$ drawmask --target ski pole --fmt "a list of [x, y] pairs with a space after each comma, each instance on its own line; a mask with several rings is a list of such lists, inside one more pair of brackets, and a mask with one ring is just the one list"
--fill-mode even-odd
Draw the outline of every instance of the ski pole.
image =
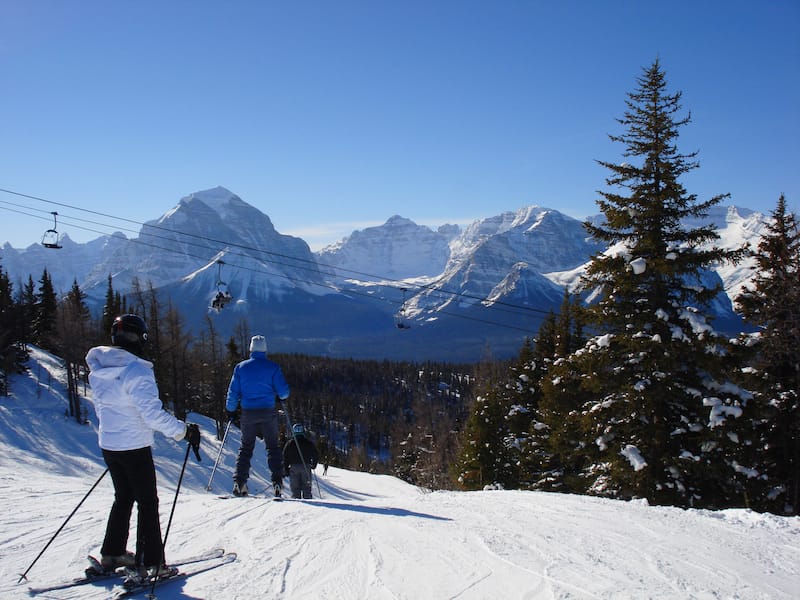
[[[170, 514], [162, 545], [165, 548], [176, 506], [177, 500], [184, 475], [188, 459], [191, 446], [187, 445], [185, 456], [176, 489]], [[163, 555], [163, 548], [162, 553]]]
[[27, 579], [26, 575], [66, 525], [69, 520], [73, 517], [80, 507], [108, 472], [109, 468], [106, 468], [101, 475], [90, 489], [58, 529], [52, 537], [30, 565], [20, 577], [18, 584], [24, 579]]
[[[184, 475], [189, 455], [191, 448], [191, 444], [187, 444], [187, 447], [175, 493], [173, 502], [167, 526], [162, 543], [162, 562], [166, 562], [166, 558], [165, 549], [173, 518], [179, 493]], [[154, 599], [154, 592], [158, 577], [154, 577], [149, 597]]]
[[212, 482], [220, 460], [224, 445], [226, 440], [232, 423], [232, 419], [229, 419], [225, 430], [219, 451], [206, 489], [208, 492], [211, 488]]

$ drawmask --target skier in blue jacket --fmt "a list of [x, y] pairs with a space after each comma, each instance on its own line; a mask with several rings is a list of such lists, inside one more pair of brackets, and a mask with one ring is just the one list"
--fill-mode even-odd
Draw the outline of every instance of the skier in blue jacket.
[[289, 387], [279, 365], [266, 357], [267, 344], [264, 336], [254, 335], [250, 343], [250, 358], [239, 363], [235, 366], [229, 386], [226, 403], [226, 409], [229, 419], [235, 419], [237, 409], [241, 407], [240, 427], [241, 431], [241, 444], [236, 463], [233, 492], [234, 496], [244, 496], [248, 494], [247, 481], [249, 477], [250, 465], [257, 436], [263, 437], [267, 450], [267, 460], [276, 496], [281, 496], [283, 472], [283, 459], [278, 437], [278, 427], [276, 397], [280, 403], [289, 397]]

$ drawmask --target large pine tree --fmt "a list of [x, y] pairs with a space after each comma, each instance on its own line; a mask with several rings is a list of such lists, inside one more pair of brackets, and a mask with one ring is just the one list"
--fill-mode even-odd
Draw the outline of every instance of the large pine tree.
[[743, 409], [747, 394], [727, 382], [725, 342], [711, 328], [709, 305], [721, 288], [710, 281], [708, 269], [715, 264], [739, 259], [742, 251], [727, 251], [715, 245], [717, 236], [712, 225], [687, 228], [686, 223], [701, 221], [726, 194], [702, 202], [684, 189], [680, 178], [697, 167], [696, 153], [682, 154], [676, 144], [680, 128], [690, 122], [690, 116], [679, 117], [681, 93], [669, 93], [663, 69], [657, 59], [638, 79], [638, 88], [628, 95], [627, 110], [619, 121], [625, 132], [609, 138], [624, 145], [625, 163], [599, 161], [610, 173], [598, 203], [605, 218], [602, 224], [585, 223], [590, 234], [607, 245], [608, 250], [593, 257], [582, 281], [582, 290], [588, 294], [587, 326], [592, 334], [584, 346], [553, 366], [544, 404], [570, 408], [561, 451], [571, 445], [572, 465], [589, 493], [623, 498], [640, 497], [662, 504], [714, 506], [736, 504], [736, 490], [729, 489], [729, 445], [733, 443], [726, 431]]
[[753, 254], [757, 269], [751, 285], [744, 288], [736, 300], [746, 321], [759, 329], [756, 334], [747, 336], [746, 346], [755, 352], [750, 373], [754, 379], [755, 405], [756, 413], [751, 420], [757, 434], [748, 461], [741, 461], [740, 470], [747, 477], [754, 507], [780, 513], [797, 514], [800, 509], [800, 227], [796, 215], [787, 211], [785, 197], [781, 195], [766, 230]]

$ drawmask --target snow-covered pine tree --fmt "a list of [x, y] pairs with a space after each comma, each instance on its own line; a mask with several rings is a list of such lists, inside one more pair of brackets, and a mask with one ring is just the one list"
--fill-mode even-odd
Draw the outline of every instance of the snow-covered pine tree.
[[462, 488], [471, 490], [492, 487], [503, 489], [515, 489], [519, 487], [519, 450], [514, 443], [515, 438], [510, 432], [508, 418], [513, 403], [513, 399], [504, 385], [489, 384], [485, 392], [477, 395], [466, 423], [462, 438], [462, 449], [453, 468], [454, 478]]
[[542, 382], [555, 358], [566, 354], [574, 348], [581, 336], [580, 320], [575, 316], [580, 309], [569, 292], [565, 292], [559, 314], [550, 313], [543, 321], [535, 340], [526, 339], [516, 360], [510, 364], [507, 371], [492, 378], [474, 404], [462, 438], [462, 450], [453, 472], [454, 477], [463, 488], [474, 489], [498, 483], [505, 489], [565, 489], [553, 482], [552, 471], [561, 472], [560, 455], [556, 459], [550, 447], [551, 431], [560, 429], [562, 415], [550, 410], [545, 417], [539, 409]]
[[[638, 88], [628, 95], [625, 116], [618, 120], [626, 132], [609, 138], [624, 145], [624, 163], [598, 162], [611, 172], [606, 182], [611, 190], [600, 192], [604, 224], [585, 223], [590, 235], [607, 244], [608, 250], [593, 257], [582, 280], [582, 290], [588, 292], [587, 325], [592, 335], [580, 349], [554, 364], [543, 403], [572, 409], [562, 445], [574, 445], [573, 468], [580, 468], [588, 493], [622, 498], [641, 497], [658, 504], [717, 506], [736, 502], [727, 486], [731, 474], [722, 458], [732, 441], [725, 430], [740, 413], [748, 395], [728, 381], [724, 339], [716, 334], [709, 321], [709, 304], [720, 291], [720, 285], [709, 284], [706, 269], [715, 264], [739, 259], [743, 251], [727, 251], [715, 245], [717, 236], [712, 225], [685, 228], [686, 219], [701, 219], [727, 195], [718, 195], [702, 203], [686, 191], [679, 179], [698, 166], [694, 154], [680, 154], [676, 144], [679, 128], [690, 122], [690, 116], [679, 118], [681, 93], [668, 94], [665, 76], [658, 59], [638, 77]], [[575, 427], [583, 439], [569, 440]]]
[[538, 386], [540, 375], [539, 367], [541, 363], [535, 359], [536, 345], [532, 339], [526, 338], [515, 362], [510, 365], [507, 379], [503, 384], [504, 388], [503, 393], [508, 403], [508, 411], [505, 418], [507, 426], [505, 442], [513, 456], [515, 471], [516, 487], [528, 488], [530, 484], [530, 478], [529, 471], [524, 463], [524, 455], [529, 442], [529, 433], [531, 421], [538, 402], [539, 395]]
[[552, 366], [583, 344], [581, 310], [576, 299], [566, 292], [558, 315], [553, 315], [544, 321], [537, 336], [529, 367], [527, 384], [532, 397], [527, 436], [522, 446], [524, 479], [528, 488], [558, 491], [581, 491], [581, 486], [570, 481], [570, 474], [578, 470], [570, 462], [579, 456], [574, 452], [578, 439], [574, 432], [574, 423], [569, 416], [574, 407], [559, 402], [568, 398], [552, 394], [545, 395], [543, 389], [554, 384], [549, 374]]
[[754, 380], [754, 414], [750, 418], [755, 435], [751, 445], [748, 460], [740, 460], [739, 469], [747, 479], [753, 508], [787, 514], [797, 514], [800, 510], [800, 224], [795, 214], [787, 211], [785, 198], [782, 194], [757, 248], [752, 253], [758, 267], [749, 287], [745, 286], [735, 301], [747, 322], [759, 328], [755, 334], [743, 336], [745, 345], [755, 353], [749, 373]]

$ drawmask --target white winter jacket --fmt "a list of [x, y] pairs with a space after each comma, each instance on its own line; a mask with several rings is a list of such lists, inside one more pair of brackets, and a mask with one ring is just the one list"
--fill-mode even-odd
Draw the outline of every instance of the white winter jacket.
[[139, 449], [150, 446], [154, 443], [153, 430], [157, 430], [166, 436], [179, 440], [185, 438], [186, 424], [163, 409], [153, 372], [153, 364], [119, 347], [100, 346], [90, 349], [86, 356], [86, 362], [90, 369], [89, 380], [93, 394], [93, 402], [99, 421], [99, 445], [103, 450], [119, 451]]

